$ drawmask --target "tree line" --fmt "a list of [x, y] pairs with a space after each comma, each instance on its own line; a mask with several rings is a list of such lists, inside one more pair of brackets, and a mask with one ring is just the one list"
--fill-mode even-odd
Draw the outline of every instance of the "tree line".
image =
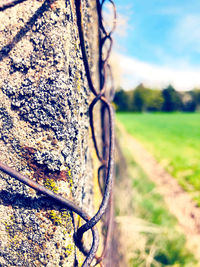
[[200, 89], [196, 89], [189, 91], [184, 92], [176, 91], [174, 87], [170, 85], [168, 87], [161, 90], [152, 89], [145, 87], [142, 83], [134, 89], [130, 91], [126, 91], [121, 88], [118, 89], [115, 95], [114, 99], [114, 103], [117, 111], [123, 111], [146, 112], [157, 112], [155, 111], [172, 112], [176, 111], [191, 112], [200, 111]]

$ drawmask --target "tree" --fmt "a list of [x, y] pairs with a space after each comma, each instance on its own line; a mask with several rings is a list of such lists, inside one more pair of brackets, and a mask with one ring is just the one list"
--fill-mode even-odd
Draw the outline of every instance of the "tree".
[[176, 90], [170, 85], [165, 89], [164, 89], [162, 93], [164, 100], [162, 110], [167, 112], [172, 111], [176, 111], [180, 109], [181, 103], [180, 97]]
[[181, 101], [182, 105], [181, 107], [182, 111], [187, 112], [194, 112], [196, 110], [197, 102], [196, 100], [194, 91], [188, 91], [190, 92], [185, 92], [181, 94]]
[[200, 108], [200, 89], [196, 88], [192, 91], [193, 100], [195, 103], [196, 108], [199, 112]]
[[135, 88], [133, 95], [133, 110], [140, 112], [145, 111], [160, 111], [162, 107], [163, 103], [163, 99], [162, 94], [160, 90], [146, 88], [143, 84], [140, 84], [139, 86]]
[[147, 111], [161, 111], [162, 109], [163, 103], [164, 101], [161, 90], [151, 89], [148, 90], [147, 107]]
[[[91, 96], [86, 77], [80, 46], [76, 21], [76, 15], [73, 1], [36, 1], [18, 1], [22, 3], [0, 13], [0, 90], [0, 160], [53, 191], [73, 200], [82, 208], [93, 214], [93, 178], [94, 168], [93, 147], [89, 138], [89, 123], [88, 112]], [[71, 212], [62, 208], [33, 190], [1, 172], [0, 177], [0, 266], [74, 266], [80, 258], [74, 244], [73, 234], [78, 220], [72, 216]], [[96, 7], [95, 1], [83, 2], [82, 11], [84, 16], [83, 27], [86, 34], [87, 50], [96, 80], [98, 80], [97, 63], [97, 57], [92, 58], [91, 54], [98, 54], [98, 25], [95, 11]], [[100, 136], [100, 123], [97, 115], [96, 122], [97, 131]], [[89, 237], [86, 245], [91, 245]]]
[[133, 95], [133, 105], [132, 103], [133, 109], [134, 111], [141, 112], [146, 110], [147, 98], [148, 97], [147, 94], [147, 89], [143, 86], [145, 85], [141, 84], [135, 88]]
[[113, 100], [116, 105], [117, 111], [126, 111], [130, 110], [130, 98], [128, 92], [127, 92], [122, 89], [120, 89], [116, 91], [114, 98], [114, 100]]

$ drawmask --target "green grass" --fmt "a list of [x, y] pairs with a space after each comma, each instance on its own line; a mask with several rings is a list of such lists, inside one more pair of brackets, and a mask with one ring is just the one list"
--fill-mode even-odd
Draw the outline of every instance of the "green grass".
[[[155, 261], [161, 265], [159, 266], [185, 266], [189, 267], [196, 266], [196, 262], [193, 255], [186, 249], [185, 244], [185, 239], [184, 235], [177, 230], [177, 221], [175, 217], [169, 213], [162, 197], [159, 193], [156, 192], [155, 184], [151, 182], [148, 178], [136, 163], [133, 161], [130, 163], [129, 161], [130, 174], [132, 177], [132, 182], [134, 190], [133, 203], [135, 213], [135, 217], [136, 216], [156, 225], [160, 227], [160, 234], [150, 233], [142, 233], [147, 236], [147, 242], [145, 250], [148, 256], [150, 252], [152, 244], [154, 245], [156, 250], [154, 257]], [[135, 259], [132, 259], [132, 266], [136, 267], [139, 265]], [[133, 176], [133, 172], [137, 172], [137, 175]], [[157, 265], [151, 264], [152, 267]]]
[[[139, 267], [149, 266], [154, 267], [159, 266], [193, 267], [197, 266], [197, 262], [192, 254], [187, 249], [185, 245], [185, 237], [178, 229], [178, 224], [176, 219], [168, 210], [161, 195], [157, 192], [155, 184], [151, 182], [140, 166], [137, 165], [133, 158], [128, 146], [128, 144], [125, 148], [123, 143], [123, 154], [127, 163], [127, 168], [122, 166], [122, 162], [119, 158], [117, 162], [116, 181], [116, 185], [118, 189], [116, 198], [117, 212], [117, 216], [123, 216], [127, 214], [132, 215], [145, 221], [154, 227], [158, 227], [159, 232], [141, 232], [139, 240], [145, 240], [143, 249], [136, 243], [134, 236], [129, 235], [129, 239], [133, 239], [132, 253], [133, 257], [129, 260], [129, 267]], [[120, 197], [124, 189], [126, 198], [129, 198], [129, 205], [126, 207], [123, 194], [121, 200]], [[153, 257], [150, 266], [147, 259], [151, 253], [153, 247], [154, 252], [151, 256]], [[118, 131], [118, 139], [119, 141], [126, 137], [121, 135]], [[127, 184], [127, 179], [131, 182]], [[129, 184], [133, 186], [131, 190]], [[126, 192], [127, 189], [130, 190]]]
[[148, 113], [144, 114], [130, 113], [117, 113], [117, 119], [124, 125], [128, 132], [141, 142], [147, 150], [151, 152], [164, 168], [177, 179], [180, 185], [186, 190], [193, 193], [193, 197], [200, 206], [200, 195], [198, 192], [200, 189], [200, 113]]

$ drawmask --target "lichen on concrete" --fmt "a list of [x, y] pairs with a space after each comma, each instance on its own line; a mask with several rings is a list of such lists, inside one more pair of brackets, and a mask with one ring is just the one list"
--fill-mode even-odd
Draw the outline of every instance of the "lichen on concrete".
[[[54, 192], [71, 199], [92, 214], [93, 210], [92, 198], [93, 174], [91, 152], [92, 148], [89, 131], [89, 116], [88, 111], [91, 98], [91, 93], [88, 87], [80, 47], [73, 1], [58, 0], [51, 3], [47, 1], [26, 1], [0, 14], [0, 67], [1, 71], [0, 82], [0, 160], [42, 184]], [[5, 174], [0, 173], [0, 217], [0, 233], [4, 233], [0, 243], [0, 265], [5, 266], [73, 266], [76, 259], [76, 252], [73, 239], [74, 225], [72, 214], [50, 200]], [[97, 63], [97, 55], [91, 50], [96, 51], [99, 42], [94, 42], [94, 37], [98, 35], [95, 8], [96, 1], [91, 1], [83, 4], [83, 14], [89, 18], [83, 20], [83, 24], [86, 35], [87, 52], [90, 57], [93, 53], [94, 59], [90, 59], [90, 67]], [[92, 73], [97, 78], [97, 72], [93, 67]]]

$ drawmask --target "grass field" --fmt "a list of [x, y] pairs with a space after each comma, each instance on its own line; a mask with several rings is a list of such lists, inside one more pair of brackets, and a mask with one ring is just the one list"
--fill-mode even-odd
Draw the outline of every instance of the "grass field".
[[[118, 128], [117, 130], [117, 137], [123, 153], [124, 159], [120, 157], [120, 151], [116, 160], [115, 201], [116, 215], [121, 227], [122, 242], [125, 254], [127, 258], [127, 264], [123, 266], [137, 267], [142, 266], [161, 267], [165, 266], [182, 267], [194, 267], [198, 266], [194, 256], [186, 249], [185, 236], [180, 231], [176, 218], [169, 212], [162, 197], [157, 190], [155, 184], [150, 181], [148, 177], [141, 168], [135, 161], [128, 142], [125, 135], [124, 137]], [[126, 164], [122, 163], [125, 159]]]
[[150, 113], [143, 114], [131, 113], [117, 113], [117, 119], [124, 125], [128, 132], [141, 142], [148, 151], [152, 153], [165, 169], [176, 178], [181, 186], [186, 190], [190, 192], [200, 206], [200, 192], [199, 194], [200, 186], [200, 113]]

